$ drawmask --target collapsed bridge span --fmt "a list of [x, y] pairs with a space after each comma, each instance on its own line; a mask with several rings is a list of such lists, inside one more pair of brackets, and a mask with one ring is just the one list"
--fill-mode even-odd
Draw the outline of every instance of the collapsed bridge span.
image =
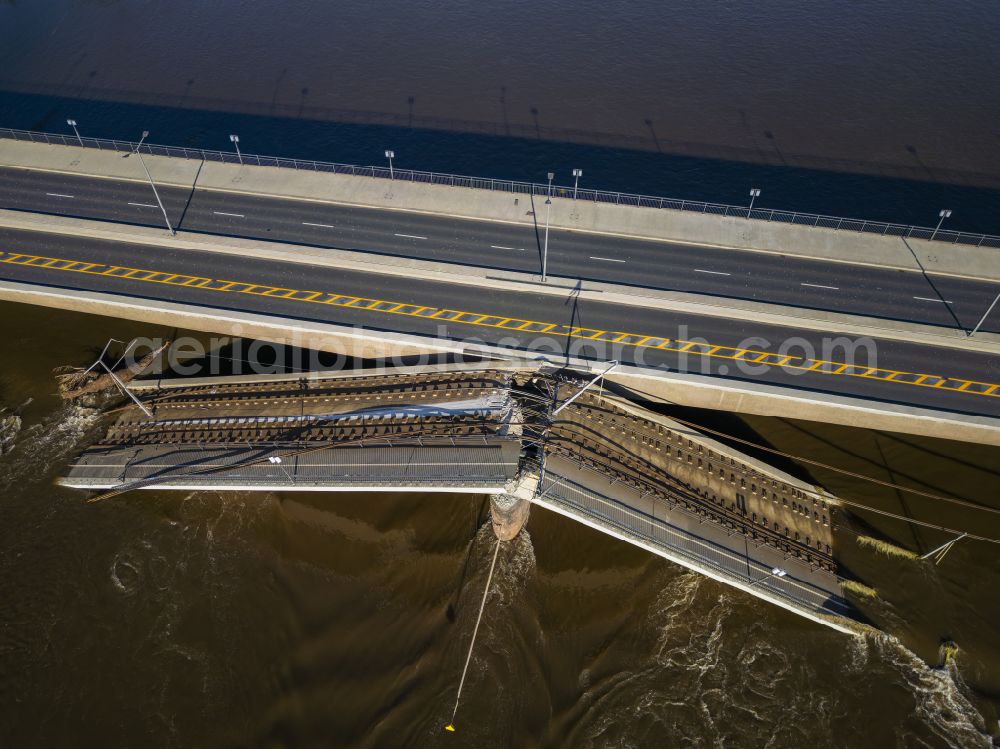
[[79, 454], [60, 483], [101, 493], [95, 500], [137, 489], [316, 491], [431, 491], [492, 495], [493, 527], [499, 538], [511, 539], [528, 520], [530, 504], [542, 506], [807, 617], [849, 632], [854, 614], [845, 598], [838, 573], [833, 527], [839, 504], [835, 497], [625, 397], [585, 387], [592, 377], [575, 371], [497, 364], [467, 364], [373, 372], [133, 382], [132, 391], [141, 402], [120, 409], [102, 439]]

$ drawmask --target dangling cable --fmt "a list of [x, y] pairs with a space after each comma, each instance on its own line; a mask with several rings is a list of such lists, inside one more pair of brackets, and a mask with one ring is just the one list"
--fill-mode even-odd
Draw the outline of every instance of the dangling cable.
[[451, 721], [444, 729], [453, 732], [455, 731], [454, 721], [458, 708], [467, 672], [468, 667], [470, 663], [474, 645], [487, 599], [494, 570], [501, 542], [498, 538], [496, 545], [484, 592], [466, 659], [458, 688]]

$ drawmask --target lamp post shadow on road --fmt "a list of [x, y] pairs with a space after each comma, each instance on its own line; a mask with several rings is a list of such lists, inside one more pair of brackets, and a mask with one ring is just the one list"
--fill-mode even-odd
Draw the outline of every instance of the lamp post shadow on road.
[[970, 338], [978, 332], [1000, 300], [1000, 293], [998, 293], [976, 325], [968, 334]]
[[176, 232], [170, 223], [169, 218], [148, 168], [145, 163], [140, 150], [143, 143], [149, 134], [149, 131], [143, 131], [141, 139], [137, 144], [133, 152], [139, 159], [145, 173], [153, 191], [155, 197], [163, 215], [166, 225], [171, 236], [176, 236]]
[[542, 263], [542, 282], [547, 283], [547, 255], [549, 232], [551, 205], [552, 182], [555, 176], [552, 171], [547, 174], [548, 181], [546, 205], [546, 219], [544, 235]]

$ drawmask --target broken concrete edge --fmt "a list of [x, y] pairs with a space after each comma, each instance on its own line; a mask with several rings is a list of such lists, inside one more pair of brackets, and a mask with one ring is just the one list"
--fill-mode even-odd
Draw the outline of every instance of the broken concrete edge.
[[19, 230], [87, 237], [109, 241], [221, 254], [410, 278], [522, 293], [543, 294], [565, 299], [569, 296], [600, 302], [791, 327], [840, 335], [848, 334], [970, 351], [1000, 354], [1000, 334], [980, 332], [974, 339], [963, 330], [743, 300], [715, 297], [687, 292], [663, 291], [598, 282], [577, 283], [570, 279], [554, 278], [544, 284], [533, 274], [391, 256], [357, 250], [344, 250], [184, 232], [170, 237], [161, 229], [0, 209], [0, 226]]
[[[663, 208], [639, 207], [576, 200], [559, 194], [553, 195], [551, 225], [556, 228], [598, 235], [762, 253], [983, 280], [1000, 280], [1000, 256], [989, 248], [898, 237]], [[534, 225], [534, 213], [527, 214], [511, 198], [525, 198], [530, 206], [532, 195], [438, 184], [392, 181], [371, 177], [247, 164], [234, 164], [152, 155], [145, 157], [159, 184], [187, 189], [195, 188], [274, 198], [408, 212], [527, 226]], [[98, 151], [77, 146], [1, 140], [0, 161], [6, 167], [143, 183], [145, 176], [123, 160], [120, 152]]]
[[798, 607], [780, 597], [769, 595], [767, 591], [757, 586], [751, 586], [738, 580], [726, 576], [706, 566], [701, 565], [647, 542], [591, 520], [583, 513], [574, 513], [556, 503], [550, 502], [543, 498], [534, 498], [532, 503], [581, 523], [596, 530], [643, 549], [676, 564], [724, 584], [728, 585], [801, 616], [834, 629], [842, 633], [856, 636], [860, 634], [857, 625], [849, 619], [828, 614], [819, 614], [804, 607]]
[[[103, 293], [61, 289], [48, 289], [18, 282], [0, 281], [0, 299], [218, 334], [257, 339], [290, 346], [376, 360], [415, 355], [448, 353], [522, 362], [527, 366], [545, 363], [555, 366], [571, 366], [594, 372], [603, 363], [561, 356], [555, 362], [542, 353], [517, 351], [486, 344], [471, 345], [412, 334], [392, 333], [175, 303], [131, 299]], [[725, 381], [712, 377], [624, 364], [606, 377], [650, 400], [692, 407], [829, 423], [1000, 446], [1000, 419], [960, 414], [809, 391], [796, 391], [776, 386], [750, 382]]]

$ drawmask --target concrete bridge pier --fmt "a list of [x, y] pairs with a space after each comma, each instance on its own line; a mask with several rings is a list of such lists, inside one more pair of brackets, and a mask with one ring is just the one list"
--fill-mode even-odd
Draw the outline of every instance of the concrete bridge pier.
[[492, 495], [490, 505], [492, 528], [499, 541], [509, 541], [515, 538], [527, 522], [530, 512], [531, 500], [536, 491], [538, 483], [538, 475], [531, 474], [520, 476], [508, 485], [507, 491]]

